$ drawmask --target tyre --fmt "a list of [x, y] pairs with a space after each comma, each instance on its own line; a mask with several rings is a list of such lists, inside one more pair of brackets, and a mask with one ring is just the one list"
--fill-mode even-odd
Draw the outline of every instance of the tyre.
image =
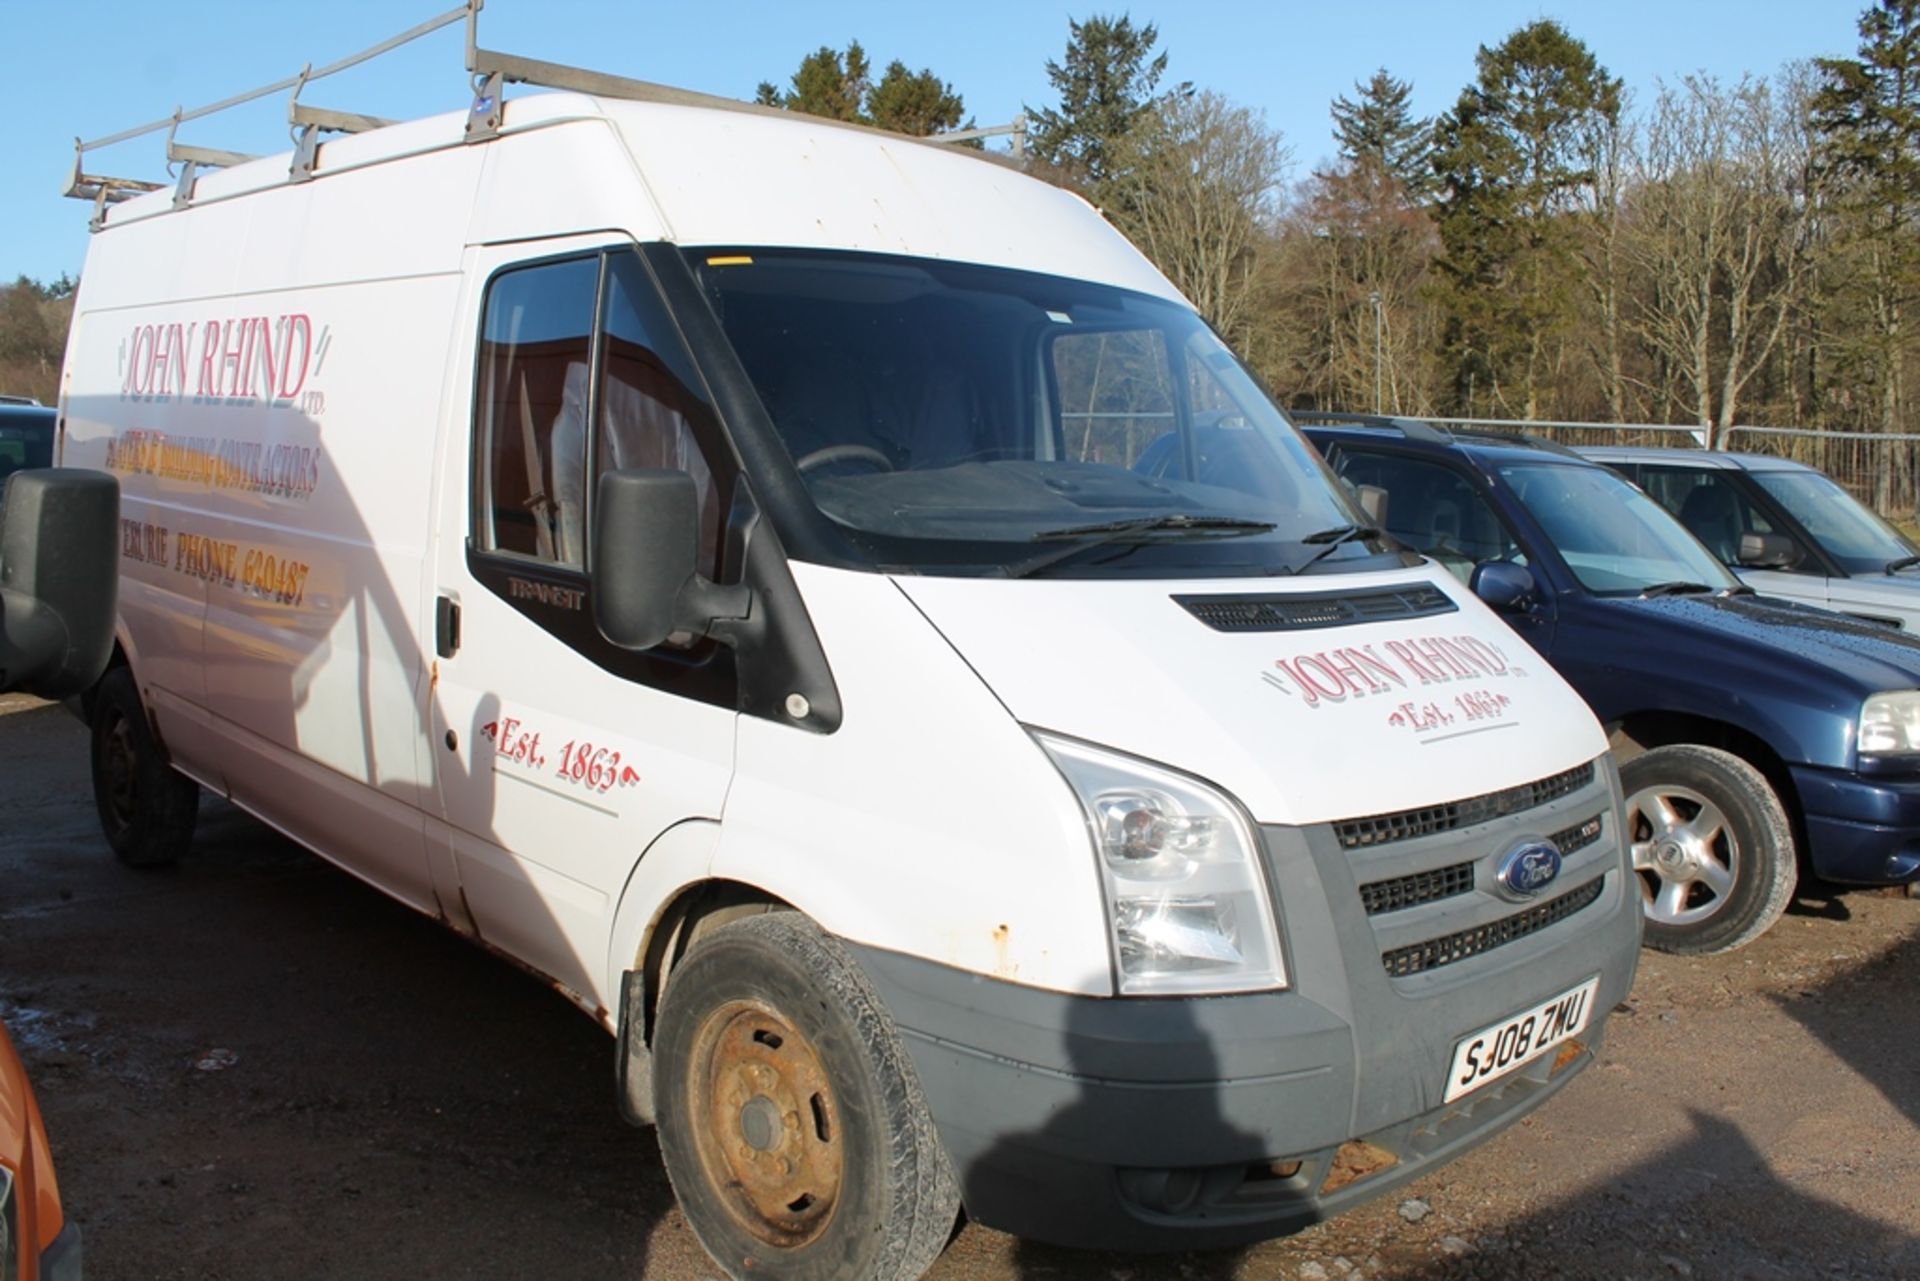
[[91, 744], [91, 774], [96, 805], [106, 839], [118, 858], [131, 867], [152, 867], [172, 863], [185, 853], [192, 840], [197, 814], [199, 786], [173, 769], [152, 732], [129, 668], [122, 666], [110, 670], [100, 681], [94, 703]]
[[671, 973], [659, 1011], [653, 1046], [659, 1145], [680, 1206], [699, 1241], [730, 1276], [815, 1281], [909, 1281], [920, 1276], [944, 1247], [957, 1216], [958, 1190], [909, 1059], [874, 992], [846, 950], [800, 914], [780, 912], [734, 921], [699, 939]]
[[1691, 955], [1715, 954], [1739, 948], [1764, 933], [1783, 912], [1796, 884], [1796, 864], [1790, 827], [1782, 805], [1766, 778], [1748, 762], [1723, 750], [1691, 743], [1655, 748], [1627, 762], [1621, 769], [1628, 837], [1645, 910], [1645, 943], [1658, 950]]

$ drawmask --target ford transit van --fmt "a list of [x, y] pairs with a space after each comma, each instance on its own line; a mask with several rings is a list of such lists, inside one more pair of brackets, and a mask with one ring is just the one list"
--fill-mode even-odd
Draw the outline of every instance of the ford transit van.
[[541, 94], [362, 133], [105, 207], [83, 274], [62, 391], [65, 460], [114, 472], [123, 486], [121, 619], [113, 667], [86, 699], [106, 839], [129, 864], [160, 864], [189, 853], [198, 790], [215, 792], [403, 902], [541, 974], [612, 1035], [622, 1108], [652, 1124], [689, 1225], [731, 1276], [915, 1277], [944, 1246], [961, 1205], [978, 1222], [1063, 1243], [1146, 1250], [1230, 1245], [1290, 1231], [1419, 1175], [1517, 1120], [1590, 1064], [1634, 969], [1641, 925], [1606, 738], [1574, 692], [1448, 573], [1383, 541], [1187, 301], [1085, 202], [984, 156], [878, 132], [631, 86], [631, 95]]

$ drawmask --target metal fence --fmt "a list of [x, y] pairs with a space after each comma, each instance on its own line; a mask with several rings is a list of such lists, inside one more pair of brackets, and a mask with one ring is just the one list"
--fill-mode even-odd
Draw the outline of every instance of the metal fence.
[[[1910, 523], [1920, 519], [1920, 435], [1872, 433], [1737, 425], [1727, 430], [1726, 449], [1788, 458], [1822, 470], [1884, 517]], [[1445, 418], [1425, 419], [1439, 426], [1531, 433], [1569, 445], [1645, 445], [1704, 448], [1706, 430], [1696, 426]]]

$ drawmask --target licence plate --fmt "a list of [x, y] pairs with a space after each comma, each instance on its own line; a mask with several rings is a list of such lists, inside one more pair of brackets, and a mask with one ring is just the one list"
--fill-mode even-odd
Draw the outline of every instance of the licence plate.
[[1516, 1070], [1580, 1033], [1588, 1024], [1600, 977], [1595, 976], [1580, 986], [1552, 998], [1513, 1017], [1487, 1027], [1458, 1041], [1454, 1051], [1442, 1103], [1449, 1103]]

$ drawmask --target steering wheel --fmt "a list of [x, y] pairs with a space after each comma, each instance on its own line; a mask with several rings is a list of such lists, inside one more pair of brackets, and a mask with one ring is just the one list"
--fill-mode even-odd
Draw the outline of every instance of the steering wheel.
[[859, 461], [874, 464], [884, 471], [894, 471], [893, 461], [884, 453], [875, 447], [854, 443], [843, 443], [824, 447], [811, 452], [795, 460], [796, 469], [803, 473], [818, 467], [841, 461]]

